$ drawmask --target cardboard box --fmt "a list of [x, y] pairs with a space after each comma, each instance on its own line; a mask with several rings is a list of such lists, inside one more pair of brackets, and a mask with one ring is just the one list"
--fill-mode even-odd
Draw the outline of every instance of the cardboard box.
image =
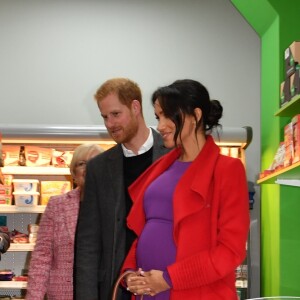
[[12, 195], [0, 195], [0, 205], [11, 205], [12, 203]]
[[296, 68], [295, 73], [291, 75], [290, 80], [290, 95], [292, 99], [295, 96], [300, 94], [300, 65], [297, 65]]
[[47, 205], [48, 202], [51, 196], [60, 195], [65, 193], [71, 190], [71, 182], [69, 181], [41, 181], [40, 183], [41, 189], [41, 193], [40, 204], [43, 205]]
[[4, 185], [0, 184], [0, 195], [12, 195], [12, 186], [10, 185]]
[[286, 49], [284, 54], [285, 58], [285, 76], [288, 77], [292, 75], [295, 71], [297, 63], [298, 64], [300, 64], [300, 41], [295, 41], [287, 48]]
[[280, 90], [280, 107], [284, 106], [287, 103], [291, 100], [291, 96], [290, 77], [287, 77], [284, 82], [281, 83]]
[[300, 114], [297, 115], [293, 117], [291, 122], [293, 127], [293, 141], [294, 151], [294, 155], [292, 163], [296, 163], [296, 162], [300, 161]]
[[294, 156], [294, 152], [293, 133], [293, 126], [292, 122], [289, 122], [284, 128], [284, 138], [285, 150], [284, 167], [286, 167], [292, 164]]

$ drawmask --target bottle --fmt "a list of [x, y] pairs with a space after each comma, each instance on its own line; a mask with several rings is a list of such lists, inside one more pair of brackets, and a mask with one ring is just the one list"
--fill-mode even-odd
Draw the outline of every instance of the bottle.
[[25, 146], [20, 146], [19, 157], [19, 162], [18, 162], [20, 166], [26, 166], [26, 162], [25, 151]]

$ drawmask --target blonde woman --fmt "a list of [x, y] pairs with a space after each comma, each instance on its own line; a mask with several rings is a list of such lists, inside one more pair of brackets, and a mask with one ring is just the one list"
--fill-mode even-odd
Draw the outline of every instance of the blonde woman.
[[48, 300], [73, 300], [73, 277], [74, 247], [75, 231], [77, 223], [79, 208], [84, 186], [87, 162], [95, 156], [103, 152], [102, 148], [95, 144], [82, 144], [75, 149], [70, 166], [70, 172], [77, 187], [65, 194], [51, 197], [44, 213], [41, 219], [37, 240], [31, 259], [29, 269], [28, 287], [26, 297], [27, 300], [42, 300], [46, 294]]

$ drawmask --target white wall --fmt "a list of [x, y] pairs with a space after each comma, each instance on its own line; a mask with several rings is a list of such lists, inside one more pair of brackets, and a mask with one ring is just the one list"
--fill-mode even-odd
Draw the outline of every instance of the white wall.
[[[229, 0], [23, 0], [0, 0], [0, 124], [98, 125], [103, 123], [92, 96], [102, 82], [109, 78], [119, 76], [128, 77], [138, 82], [143, 90], [145, 119], [149, 125], [156, 125], [150, 101], [151, 93], [159, 86], [168, 84], [177, 79], [188, 78], [199, 80], [209, 89], [212, 98], [220, 99], [224, 107], [223, 125], [227, 127], [251, 126], [253, 130], [253, 140], [246, 152], [248, 181], [255, 181], [260, 169], [260, 39], [236, 10]], [[251, 270], [254, 288], [251, 297], [259, 296], [259, 259], [255, 259], [257, 266]], [[259, 190], [256, 185], [256, 206], [252, 213], [252, 218], [256, 223], [259, 218]], [[259, 238], [255, 239], [251, 244], [257, 254], [259, 247]], [[260, 227], [256, 224], [253, 232]]]
[[1, 38], [0, 57], [0, 87], [1, 93], [0, 124], [65, 124], [90, 125], [103, 124], [92, 96], [101, 83], [110, 77], [121, 76], [128, 77], [138, 82], [143, 90], [145, 119], [149, 125], [156, 125], [150, 101], [151, 93], [159, 86], [164, 85], [181, 78], [191, 78], [201, 81], [209, 90], [212, 98], [220, 99], [224, 107], [224, 116], [222, 122], [225, 127], [252, 125], [254, 133], [253, 141], [247, 151], [248, 171], [249, 180], [254, 181], [259, 170], [260, 136], [260, 39], [236, 10], [229, 0], [106, 0], [46, 0], [42, 1], [36, 0], [0, 0], [0, 34]]

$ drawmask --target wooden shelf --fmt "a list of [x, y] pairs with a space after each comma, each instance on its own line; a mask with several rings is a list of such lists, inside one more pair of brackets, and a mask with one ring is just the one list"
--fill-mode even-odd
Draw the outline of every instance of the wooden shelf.
[[293, 117], [298, 113], [296, 112], [300, 112], [300, 95], [297, 95], [295, 96], [275, 113], [275, 116], [288, 117]]
[[9, 213], [43, 213], [46, 207], [46, 205], [39, 205], [28, 207], [19, 206], [13, 205], [0, 205], [0, 211], [2, 214]]
[[[257, 181], [258, 184], [272, 184], [276, 183], [276, 180], [280, 180], [281, 179], [285, 180], [285, 184], [287, 184], [289, 179], [291, 184], [288, 185], [293, 185], [292, 183], [300, 179], [300, 161], [289, 166], [271, 174]], [[280, 182], [281, 181], [277, 182], [280, 183]]]
[[3, 289], [27, 289], [27, 282], [25, 281], [0, 281], [0, 288]]
[[33, 251], [35, 244], [36, 243], [11, 243], [9, 249], [6, 251], [11, 252], [20, 252]]
[[12, 175], [70, 175], [70, 171], [69, 168], [64, 168], [50, 167], [52, 166], [46, 167], [31, 167], [11, 166], [6, 166], [1, 169], [3, 174]]

